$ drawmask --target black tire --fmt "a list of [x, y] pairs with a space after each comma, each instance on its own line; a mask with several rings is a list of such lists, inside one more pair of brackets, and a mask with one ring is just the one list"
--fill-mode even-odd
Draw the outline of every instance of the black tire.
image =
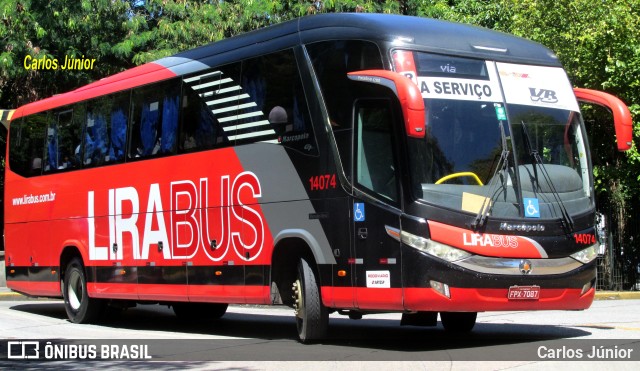
[[69, 263], [65, 271], [62, 289], [65, 307], [66, 312], [70, 321], [74, 323], [92, 323], [97, 321], [104, 312], [107, 303], [103, 300], [90, 298], [87, 291], [87, 282], [83, 264], [79, 258], [73, 258]]
[[172, 306], [174, 312], [179, 319], [186, 321], [207, 320], [220, 319], [226, 312], [229, 305], [225, 303], [174, 303]]
[[470, 332], [475, 325], [477, 317], [477, 312], [441, 312], [440, 317], [443, 327], [448, 331], [458, 333], [463, 333]]
[[298, 275], [294, 285], [294, 306], [296, 317], [296, 322], [299, 340], [303, 343], [308, 343], [325, 338], [328, 327], [328, 310], [322, 303], [317, 277], [314, 272], [305, 259], [301, 259], [298, 266]]

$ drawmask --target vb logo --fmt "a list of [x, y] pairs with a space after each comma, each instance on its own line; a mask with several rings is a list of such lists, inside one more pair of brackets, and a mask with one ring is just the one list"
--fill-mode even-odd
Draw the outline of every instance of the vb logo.
[[551, 90], [543, 89], [529, 88], [530, 92], [530, 97], [532, 102], [554, 103], [559, 102], [555, 91]]

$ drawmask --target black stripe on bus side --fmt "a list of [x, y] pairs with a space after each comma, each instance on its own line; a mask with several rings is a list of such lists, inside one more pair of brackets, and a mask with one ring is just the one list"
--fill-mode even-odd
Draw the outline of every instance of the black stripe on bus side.
[[88, 268], [88, 281], [99, 283], [127, 283], [150, 284], [190, 284], [205, 285], [209, 284], [226, 285], [264, 285], [266, 281], [264, 273], [269, 271], [269, 266], [261, 265], [244, 266], [240, 265], [231, 265], [227, 266], [142, 266], [138, 267], [122, 266], [101, 266]]
[[[196, 285], [251, 285], [260, 286], [265, 284], [270, 267], [266, 265], [252, 265], [248, 266], [238, 265], [212, 266], [98, 266], [86, 267], [87, 281], [95, 283], [156, 284], [175, 284], [184, 285], [188, 283]], [[10, 266], [6, 268], [6, 280], [17, 281], [54, 282], [61, 280], [58, 267]]]
[[43, 266], [42, 267], [38, 266], [32, 266], [28, 268], [29, 274], [29, 281], [48, 282], [58, 282], [60, 279], [60, 275], [59, 271], [57, 267]]
[[43, 266], [6, 266], [6, 280], [15, 281], [26, 281], [49, 282], [55, 282], [59, 281], [60, 277], [57, 267]]
[[[244, 285], [245, 269], [247, 267], [239, 265], [237, 266], [189, 266], [188, 284], [201, 285]], [[261, 286], [264, 283], [260, 282]]]
[[[86, 271], [93, 271], [93, 277], [87, 277], [88, 282], [103, 283], [137, 283], [138, 277], [137, 267], [123, 266], [94, 266]], [[89, 272], [87, 276], [90, 276]]]
[[6, 266], [6, 279], [14, 281], [29, 281], [29, 268], [31, 267], [25, 266]]
[[[270, 281], [270, 265], [225, 265], [223, 266], [97, 266], [86, 267], [87, 281], [97, 283], [129, 283], [152, 284], [189, 284], [205, 285], [209, 284], [228, 285], [263, 285]], [[56, 282], [60, 280], [60, 272], [58, 267], [10, 266], [5, 268], [7, 280], [24, 281]], [[350, 273], [343, 277], [336, 277], [332, 265], [319, 265], [322, 286], [351, 287]]]

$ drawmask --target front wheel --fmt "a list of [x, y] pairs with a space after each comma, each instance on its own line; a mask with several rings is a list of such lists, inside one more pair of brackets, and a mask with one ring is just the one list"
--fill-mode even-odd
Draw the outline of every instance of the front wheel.
[[299, 338], [302, 343], [308, 343], [316, 340], [323, 339], [326, 335], [328, 327], [328, 310], [322, 303], [318, 281], [316, 275], [305, 259], [301, 259], [298, 266], [298, 274], [296, 280], [293, 285], [294, 301], [294, 305], [297, 329]]
[[105, 301], [98, 299], [90, 298], [87, 289], [87, 282], [83, 264], [79, 258], [74, 258], [68, 264], [64, 275], [63, 286], [63, 293], [65, 308], [67, 314], [70, 321], [74, 323], [91, 323], [96, 321], [102, 314], [106, 306]]
[[440, 317], [443, 327], [448, 331], [452, 332], [461, 333], [470, 332], [475, 325], [477, 317], [477, 312], [441, 312]]

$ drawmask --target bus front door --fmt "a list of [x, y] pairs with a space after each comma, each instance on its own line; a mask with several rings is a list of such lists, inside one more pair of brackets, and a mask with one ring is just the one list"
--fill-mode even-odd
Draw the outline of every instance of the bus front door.
[[355, 102], [354, 130], [354, 191], [352, 217], [354, 235], [355, 257], [354, 261], [355, 267], [356, 304], [359, 309], [374, 309], [395, 310], [402, 309], [402, 288], [400, 242], [388, 232], [400, 230], [399, 189], [397, 171], [398, 167], [394, 142], [392, 101], [388, 99], [362, 99]]

